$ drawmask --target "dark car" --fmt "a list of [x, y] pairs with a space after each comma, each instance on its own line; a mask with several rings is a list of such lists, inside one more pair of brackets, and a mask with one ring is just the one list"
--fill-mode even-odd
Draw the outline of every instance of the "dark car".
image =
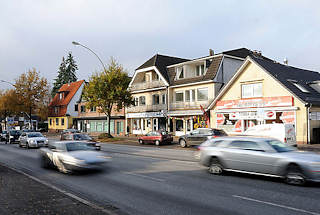
[[0, 137], [0, 141], [6, 141], [6, 139], [7, 131], [5, 130], [1, 132]]
[[180, 136], [179, 141], [180, 146], [183, 147], [187, 147], [191, 145], [199, 145], [209, 139], [223, 136], [227, 136], [226, 132], [225, 132], [221, 129], [203, 128], [199, 128], [193, 131], [188, 134]]
[[172, 143], [173, 139], [173, 137], [169, 134], [167, 132], [161, 131], [153, 131], [148, 133], [144, 136], [139, 137], [138, 141], [139, 141], [140, 144], [150, 143], [154, 144], [158, 146], [161, 144], [166, 143]]
[[10, 130], [6, 135], [6, 143], [12, 144], [13, 143], [17, 143], [19, 142], [19, 138], [21, 134], [21, 131], [17, 130]]
[[69, 140], [80, 141], [84, 141], [88, 143], [86, 144], [93, 147], [97, 150], [100, 150], [101, 148], [101, 147], [100, 143], [95, 142], [88, 134], [82, 133], [64, 133], [66, 134], [61, 134], [61, 136], [60, 140], [62, 141], [66, 140], [71, 141]]

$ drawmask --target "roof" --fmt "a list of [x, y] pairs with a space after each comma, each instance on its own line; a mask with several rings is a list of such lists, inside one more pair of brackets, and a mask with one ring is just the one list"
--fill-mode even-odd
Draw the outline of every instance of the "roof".
[[[261, 66], [267, 72], [276, 79], [297, 97], [306, 103], [310, 103], [320, 105], [320, 93], [318, 92], [309, 85], [312, 82], [316, 81], [320, 81], [320, 73], [318, 72], [307, 70], [286, 65], [256, 57], [251, 57], [251, 59]], [[303, 92], [292, 83], [296, 83], [308, 90], [310, 92]]]
[[[56, 116], [61, 116], [65, 115], [67, 110], [67, 106], [70, 102], [73, 97], [84, 82], [84, 80], [80, 80], [80, 81], [64, 84], [58, 91], [51, 102], [50, 103], [48, 107], [49, 107], [49, 116], [55, 115]], [[54, 113], [53, 109], [55, 108], [53, 107], [59, 107], [59, 111], [58, 113]], [[62, 99], [59, 99], [59, 94], [61, 93], [65, 94], [64, 95]]]
[[159, 71], [164, 78], [168, 81], [169, 81], [169, 77], [167, 72], [167, 68], [166, 67], [173, 64], [181, 63], [187, 61], [189, 61], [189, 59], [178, 58], [176, 57], [168, 56], [157, 54], [156, 54], [148, 60], [143, 64], [136, 69], [137, 70], [154, 66], [156, 66]]

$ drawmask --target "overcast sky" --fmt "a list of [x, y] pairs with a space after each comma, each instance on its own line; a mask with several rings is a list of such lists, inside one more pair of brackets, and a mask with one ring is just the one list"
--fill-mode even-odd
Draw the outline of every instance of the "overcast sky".
[[[0, 79], [13, 82], [18, 76], [34, 67], [52, 83], [57, 74], [58, 68], [62, 58], [70, 51], [74, 56], [79, 68], [77, 75], [79, 79], [87, 79], [94, 72], [102, 69], [96, 57], [84, 48], [72, 45], [71, 41], [77, 41], [93, 49], [106, 64], [112, 55], [132, 74], [135, 69], [156, 53], [185, 58], [195, 58], [208, 55], [209, 48], [213, 49], [216, 53], [227, 50], [244, 47], [254, 50], [261, 50], [264, 55], [281, 62], [287, 56], [290, 65], [313, 70], [320, 71], [320, 59], [319, 55], [320, 41], [320, 1], [280, 0], [260, 0], [216, 1], [140, 0], [42, 0], [0, 0]], [[9, 88], [8, 84], [0, 83], [0, 89]]]

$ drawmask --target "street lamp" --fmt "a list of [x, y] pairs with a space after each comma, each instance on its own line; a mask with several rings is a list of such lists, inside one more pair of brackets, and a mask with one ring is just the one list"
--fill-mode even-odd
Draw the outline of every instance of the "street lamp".
[[94, 51], [87, 47], [83, 45], [78, 42], [72, 41], [72, 44], [77, 46], [81, 46], [87, 49], [95, 55], [98, 59], [102, 65], [104, 69], [105, 70], [106, 70], [105, 66], [101, 59], [99, 57]]

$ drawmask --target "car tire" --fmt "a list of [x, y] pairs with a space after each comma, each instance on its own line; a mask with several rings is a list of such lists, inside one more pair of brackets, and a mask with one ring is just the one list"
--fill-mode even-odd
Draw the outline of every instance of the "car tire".
[[156, 140], [155, 143], [156, 146], [159, 146], [160, 145], [160, 141], [158, 140]]
[[26, 144], [26, 149], [29, 149], [30, 148], [28, 142]]
[[183, 148], [187, 147], [187, 144], [185, 140], [184, 139], [180, 139], [179, 142], [180, 146]]
[[223, 173], [223, 167], [219, 160], [220, 159], [215, 158], [211, 158], [210, 163], [208, 170], [209, 173], [216, 175], [222, 175]]
[[50, 164], [48, 158], [46, 156], [42, 155], [40, 159], [41, 166], [42, 168], [46, 168], [46, 169], [50, 167]]
[[294, 185], [302, 186], [303, 185], [306, 183], [306, 180], [304, 175], [301, 169], [298, 165], [292, 164], [291, 164], [287, 167], [285, 177], [285, 181], [287, 184]]
[[139, 144], [142, 144], [140, 145], [144, 144], [142, 139], [140, 139], [138, 140]]

